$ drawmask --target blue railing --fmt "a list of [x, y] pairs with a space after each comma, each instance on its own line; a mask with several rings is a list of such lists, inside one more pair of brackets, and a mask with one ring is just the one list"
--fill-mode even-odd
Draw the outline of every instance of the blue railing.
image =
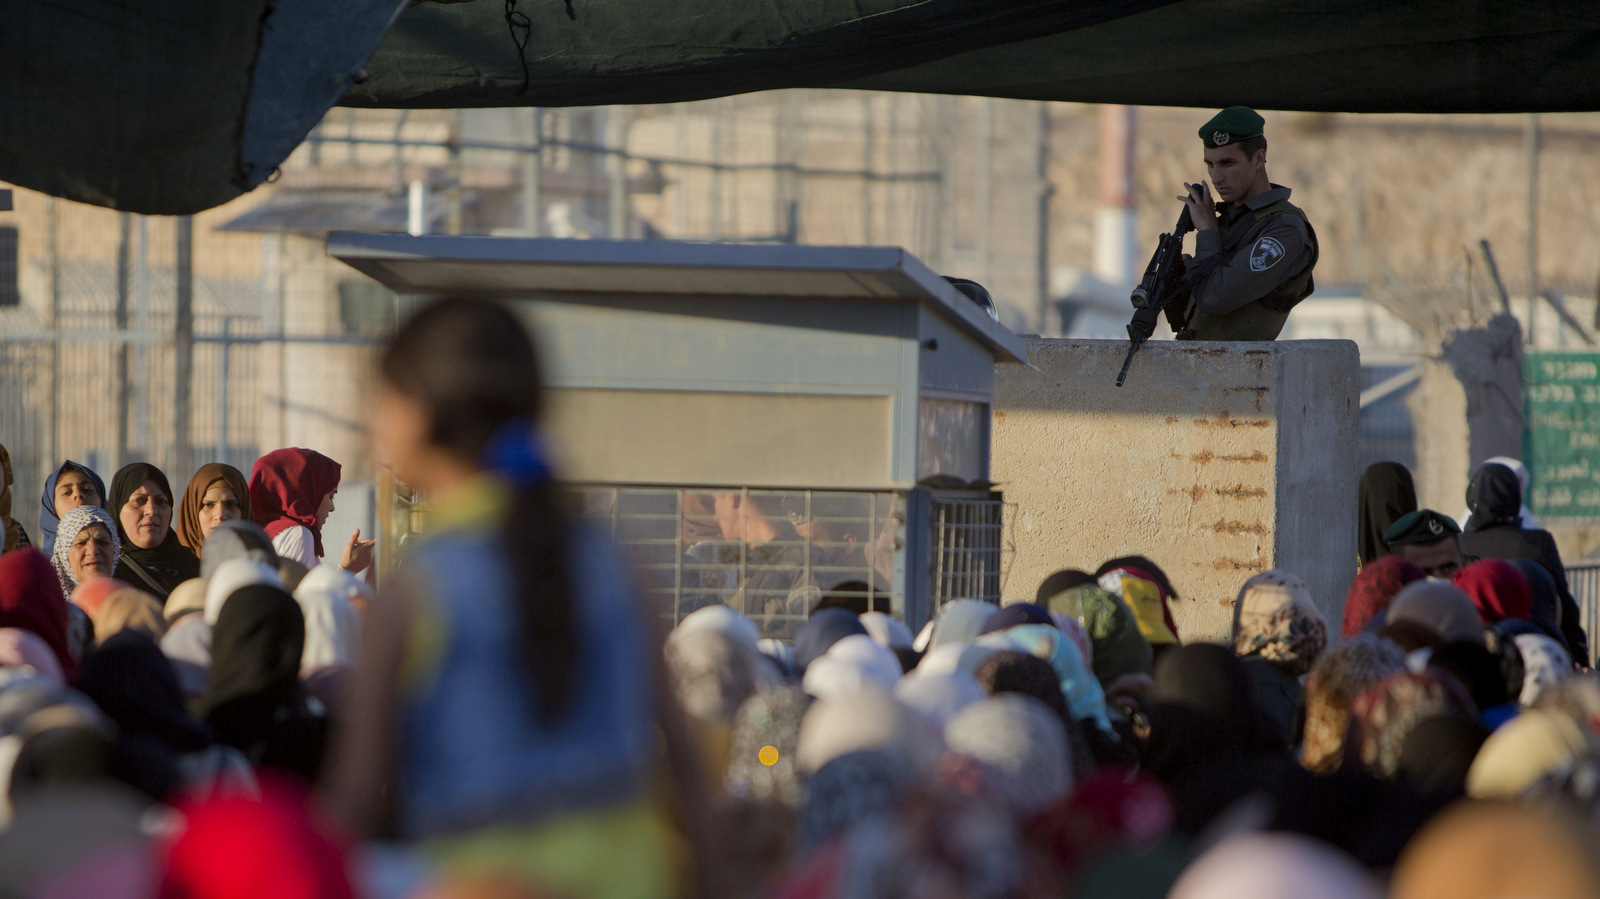
[[1597, 633], [1596, 626], [1600, 619], [1600, 563], [1571, 566], [1565, 569], [1570, 591], [1580, 609], [1581, 621], [1586, 633], [1590, 635], [1591, 666], [1596, 664], [1597, 648]]

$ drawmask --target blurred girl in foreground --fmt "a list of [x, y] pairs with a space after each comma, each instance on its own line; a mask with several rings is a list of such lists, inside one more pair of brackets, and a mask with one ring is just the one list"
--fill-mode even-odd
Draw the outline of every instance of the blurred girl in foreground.
[[501, 305], [447, 299], [425, 307], [406, 322], [383, 355], [371, 430], [375, 459], [430, 496], [430, 532], [409, 552], [401, 575], [368, 610], [365, 653], [334, 761], [331, 789], [337, 805], [364, 834], [379, 831], [384, 786], [392, 783], [395, 831], [421, 848], [449, 879], [513, 881], [572, 897], [670, 896], [689, 888], [680, 881], [681, 840], [699, 828], [676, 828], [646, 790], [664, 749], [678, 778], [677, 807], [694, 821], [701, 796], [679, 714], [668, 697], [660, 670], [660, 646], [618, 554], [603, 535], [564, 514], [535, 430], [542, 400], [535, 350], [520, 322]]

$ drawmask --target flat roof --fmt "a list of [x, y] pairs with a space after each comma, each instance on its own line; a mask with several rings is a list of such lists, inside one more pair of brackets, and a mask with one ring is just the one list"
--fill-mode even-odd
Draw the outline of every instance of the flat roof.
[[584, 294], [811, 299], [920, 300], [991, 351], [999, 361], [1022, 362], [1026, 357], [1025, 342], [904, 249], [891, 247], [826, 247], [789, 244], [755, 244], [387, 234], [336, 232], [329, 236], [328, 253], [400, 293], [440, 293], [466, 291], [502, 294]]

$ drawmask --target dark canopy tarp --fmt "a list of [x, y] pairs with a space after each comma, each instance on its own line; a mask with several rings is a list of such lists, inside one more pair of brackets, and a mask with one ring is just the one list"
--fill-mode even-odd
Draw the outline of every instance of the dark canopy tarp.
[[590, 0], [518, 2], [531, 24], [525, 92], [523, 67], [499, 3], [477, 2], [459, 5], [421, 5], [406, 12], [367, 67], [372, 79], [352, 89], [344, 105], [391, 107], [553, 106], [680, 101], [769, 88], [827, 86], [1054, 100], [1210, 107], [1244, 104], [1270, 109], [1381, 112], [1578, 111], [1600, 109], [1600, 4], [1589, 0], [1189, 0], [1145, 2], [942, 0], [914, 3], [861, 0], [699, 0]]
[[[501, 0], [411, 6], [372, 55], [396, 0], [148, 0], [125, 6], [102, 0], [12, 3], [0, 28], [0, 178], [70, 198], [142, 212], [193, 212], [225, 201], [262, 181], [334, 102], [373, 107], [545, 106], [669, 102], [781, 87], [847, 87], [1100, 102], [1217, 107], [1241, 103], [1268, 109], [1415, 112], [1574, 111], [1600, 109], [1600, 4], [1565, 0], [906, 0], [517, 0], [513, 14], [526, 17], [527, 48], [519, 54]], [[362, 82], [348, 88], [368, 55]]]
[[265, 180], [345, 91], [383, 37], [404, 0], [18, 0], [0, 10], [0, 180], [79, 201], [150, 214], [192, 213], [226, 202]]

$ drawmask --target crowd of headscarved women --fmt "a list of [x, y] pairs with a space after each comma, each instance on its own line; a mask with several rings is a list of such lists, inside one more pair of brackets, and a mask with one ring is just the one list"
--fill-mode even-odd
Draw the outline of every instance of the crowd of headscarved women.
[[973, 897], [1178, 897], [1184, 899], [1595, 897], [1600, 889], [1600, 687], [1564, 587], [1537, 557], [1553, 547], [1522, 514], [1514, 469], [1497, 463], [1475, 473], [1465, 536], [1449, 517], [1418, 507], [1405, 469], [1381, 465], [1362, 478], [1359, 568], [1335, 623], [1320, 610], [1339, 607], [1287, 570], [1257, 572], [1238, 587], [1229, 634], [1185, 634], [1213, 599], [1180, 595], [1158, 561], [1136, 554], [1050, 575], [1025, 602], [948, 601], [917, 634], [855, 593], [825, 593], [791, 643], [762, 639], [758, 625], [726, 605], [695, 610], [668, 632], [639, 599], [622, 553], [568, 507], [538, 435], [543, 398], [533, 341], [501, 305], [441, 299], [409, 317], [381, 355], [369, 428], [373, 459], [427, 497], [427, 525], [375, 594], [364, 577], [374, 546], [353, 533], [334, 560], [322, 543], [341, 469], [312, 450], [278, 449], [243, 473], [220, 463], [201, 467], [179, 494], [153, 465], [127, 465], [107, 485], [89, 467], [65, 461], [46, 483], [37, 530], [28, 534], [0, 496], [0, 897], [309, 897]]

